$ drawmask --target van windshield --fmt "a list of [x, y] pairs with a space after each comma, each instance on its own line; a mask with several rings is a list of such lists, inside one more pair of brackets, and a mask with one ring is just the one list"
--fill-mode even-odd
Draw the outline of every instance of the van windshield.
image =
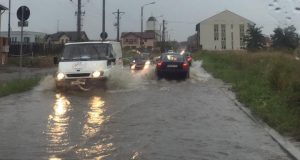
[[102, 44], [75, 44], [67, 45], [65, 46], [61, 60], [65, 61], [84, 60], [106, 60], [108, 59], [108, 55], [110, 55], [112, 48], [111, 50], [111, 46], [112, 45], [100, 43]]

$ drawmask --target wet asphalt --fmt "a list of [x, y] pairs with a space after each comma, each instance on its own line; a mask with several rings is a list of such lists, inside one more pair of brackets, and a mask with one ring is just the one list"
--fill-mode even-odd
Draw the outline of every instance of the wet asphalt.
[[[0, 159], [42, 159], [57, 160], [64, 159], [135, 160], [259, 160], [284, 160], [290, 158], [264, 130], [245, 115], [226, 94], [230, 92], [222, 82], [211, 77], [196, 64], [193, 68], [191, 77], [188, 81], [164, 80], [156, 81], [151, 74], [133, 79], [129, 78], [129, 74], [123, 77], [120, 73], [116, 73], [120, 78], [109, 86], [107, 90], [101, 89], [86, 92], [75, 89], [62, 92], [55, 90], [52, 84], [51, 77], [47, 77], [40, 85], [31, 91], [6, 97], [0, 99]], [[124, 84], [116, 86], [116, 82]]]

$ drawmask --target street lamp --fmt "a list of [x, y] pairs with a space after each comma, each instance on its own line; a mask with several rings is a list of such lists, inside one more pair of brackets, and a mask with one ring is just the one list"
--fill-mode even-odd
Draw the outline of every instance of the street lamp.
[[155, 2], [150, 2], [152, 3], [148, 3], [141, 6], [141, 45], [143, 42], [143, 17], [144, 15], [143, 14], [145, 13], [143, 13], [145, 5], [146, 6], [151, 5], [157, 3]]

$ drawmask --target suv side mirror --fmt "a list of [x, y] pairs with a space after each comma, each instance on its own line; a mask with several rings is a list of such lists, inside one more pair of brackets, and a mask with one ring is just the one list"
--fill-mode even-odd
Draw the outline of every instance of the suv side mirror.
[[53, 63], [56, 65], [60, 64], [59, 63], [59, 58], [57, 57], [53, 57]]

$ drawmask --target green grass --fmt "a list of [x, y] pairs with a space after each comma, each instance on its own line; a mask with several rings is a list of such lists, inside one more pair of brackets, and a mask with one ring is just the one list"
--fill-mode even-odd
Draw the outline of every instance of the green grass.
[[14, 80], [0, 84], [0, 97], [2, 97], [7, 96], [11, 94], [18, 93], [30, 90], [39, 83], [40, 78], [30, 78], [28, 79]]
[[250, 108], [253, 113], [261, 118], [271, 126], [283, 134], [300, 138], [300, 62], [296, 60], [292, 55], [277, 53], [252, 53], [248, 54], [244, 53], [221, 53], [217, 54], [212, 52], [202, 51], [203, 52], [194, 53], [194, 59], [203, 59], [203, 67], [215, 77], [221, 79], [225, 82], [232, 84], [232, 88], [236, 93], [238, 99], [248, 107]]

